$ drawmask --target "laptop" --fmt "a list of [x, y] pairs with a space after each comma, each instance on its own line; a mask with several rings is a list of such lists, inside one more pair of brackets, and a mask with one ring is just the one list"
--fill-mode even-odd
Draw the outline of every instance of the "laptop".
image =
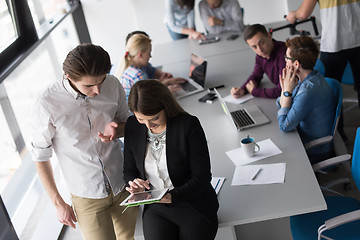
[[255, 105], [247, 106], [243, 108], [236, 111], [230, 112], [227, 106], [225, 101], [221, 96], [217, 90], [216, 87], [214, 90], [217, 96], [224, 111], [234, 127], [235, 128], [240, 131], [245, 129], [250, 128], [269, 123], [270, 121], [264, 113]]
[[183, 89], [178, 91], [174, 92], [174, 96], [178, 99], [188, 96], [192, 94], [197, 93], [204, 90], [205, 85], [205, 81], [207, 66], [207, 61], [201, 57], [193, 53], [192, 52], [191, 57], [188, 81], [182, 84], [181, 84]]

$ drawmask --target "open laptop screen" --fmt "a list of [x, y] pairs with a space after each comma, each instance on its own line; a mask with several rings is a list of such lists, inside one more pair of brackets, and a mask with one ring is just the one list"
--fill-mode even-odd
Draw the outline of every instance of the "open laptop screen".
[[190, 68], [189, 77], [199, 84], [200, 86], [205, 87], [205, 78], [207, 65], [207, 61], [206, 61], [202, 58], [192, 53], [191, 55]]

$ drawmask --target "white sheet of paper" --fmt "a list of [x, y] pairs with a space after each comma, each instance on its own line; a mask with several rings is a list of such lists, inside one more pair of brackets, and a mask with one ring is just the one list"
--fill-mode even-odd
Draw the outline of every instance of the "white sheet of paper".
[[267, 139], [256, 143], [260, 146], [260, 151], [254, 154], [254, 156], [249, 158], [244, 154], [242, 149], [241, 148], [237, 148], [226, 152], [226, 153], [236, 166], [239, 166], [254, 162], [259, 160], [265, 158], [276, 155], [282, 153], [282, 151], [273, 143], [271, 139]]
[[217, 194], [218, 194], [225, 180], [225, 177], [212, 177], [211, 184], [214, 189], [216, 193]]
[[[241, 166], [237, 166], [234, 172], [234, 175], [232, 181], [232, 186], [241, 185], [248, 185], [265, 184], [284, 183], [286, 167], [286, 163], [277, 163], [273, 164], [251, 165]], [[253, 177], [259, 169], [260, 168], [262, 169], [253, 181], [252, 179]]]
[[239, 98], [237, 98], [233, 97], [231, 94], [223, 98], [225, 101], [236, 104], [241, 104], [255, 97], [250, 94], [246, 94], [243, 96]]

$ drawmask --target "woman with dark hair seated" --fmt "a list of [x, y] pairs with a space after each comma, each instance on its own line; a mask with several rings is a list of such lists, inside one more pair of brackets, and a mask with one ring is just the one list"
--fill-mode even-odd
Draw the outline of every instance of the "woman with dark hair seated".
[[134, 115], [128, 118], [125, 129], [124, 174], [125, 180], [128, 184], [127, 190], [131, 193], [152, 189], [170, 189], [159, 203], [145, 205], [143, 216], [143, 228], [145, 239], [163, 240], [174, 239], [214, 239], [217, 233], [218, 223], [217, 217], [218, 203], [216, 194], [210, 183], [211, 179], [210, 160], [205, 134], [197, 118], [185, 112], [177, 102], [167, 87], [155, 80], [148, 80], [135, 83], [130, 92], [128, 100], [129, 109]]

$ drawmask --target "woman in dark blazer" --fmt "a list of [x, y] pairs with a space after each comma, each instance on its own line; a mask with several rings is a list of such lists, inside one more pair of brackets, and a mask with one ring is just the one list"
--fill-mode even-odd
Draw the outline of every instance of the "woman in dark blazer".
[[215, 239], [218, 226], [217, 214], [218, 204], [216, 194], [210, 183], [211, 179], [209, 152], [204, 132], [197, 118], [186, 113], [177, 102], [170, 91], [162, 84], [155, 80], [138, 81], [131, 89], [128, 101], [129, 108], [134, 115], [128, 118], [125, 129], [124, 172], [125, 181], [128, 185], [127, 190], [132, 193], [149, 189], [157, 189], [168, 188], [169, 190], [159, 203], [145, 205], [143, 216], [143, 228], [145, 239], [154, 239], [158, 240], [165, 239]]

